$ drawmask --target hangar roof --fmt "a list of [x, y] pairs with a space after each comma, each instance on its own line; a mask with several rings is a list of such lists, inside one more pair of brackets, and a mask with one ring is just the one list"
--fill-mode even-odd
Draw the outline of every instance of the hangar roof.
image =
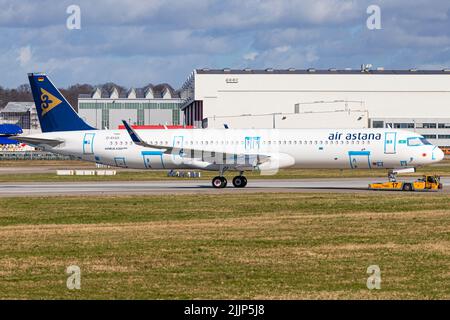
[[85, 99], [94, 98], [94, 95], [97, 91], [102, 99], [110, 99], [114, 91], [117, 90], [118, 95], [117, 99], [125, 99], [129, 97], [130, 92], [134, 89], [135, 94], [137, 99], [141, 99], [146, 97], [147, 91], [151, 90], [151, 96], [155, 99], [163, 99], [167, 91], [170, 98], [177, 99], [180, 97], [180, 93], [172, 88], [168, 83], [164, 83], [162, 84], [154, 85], [150, 84], [142, 88], [130, 88], [129, 90], [125, 91], [115, 86], [108, 90], [98, 87], [95, 88], [92, 93], [88, 94], [79, 94], [78, 98]]
[[212, 69], [204, 68], [195, 70], [197, 74], [354, 74], [352, 75], [361, 74], [386, 74], [391, 75], [395, 74], [402, 75], [450, 75], [450, 69], [436, 70], [420, 70], [416, 69], [402, 70], [392, 70], [378, 69], [362, 71], [358, 69], [312, 69], [314, 68], [306, 69], [296, 69], [292, 68], [288, 69], [248, 69]]
[[34, 110], [34, 102], [8, 102], [6, 106], [0, 111], [3, 113], [23, 113]]

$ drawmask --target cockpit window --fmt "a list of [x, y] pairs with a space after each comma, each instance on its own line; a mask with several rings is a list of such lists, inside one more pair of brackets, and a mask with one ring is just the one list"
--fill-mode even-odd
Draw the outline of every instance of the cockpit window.
[[408, 146], [416, 146], [427, 145], [431, 145], [431, 143], [429, 141], [422, 137], [411, 137], [407, 139], [408, 142]]
[[407, 139], [408, 143], [408, 146], [418, 146], [422, 145], [422, 143], [421, 138], [417, 137], [412, 137]]
[[420, 138], [421, 142], [425, 145], [431, 145], [431, 143], [427, 140], [424, 138]]

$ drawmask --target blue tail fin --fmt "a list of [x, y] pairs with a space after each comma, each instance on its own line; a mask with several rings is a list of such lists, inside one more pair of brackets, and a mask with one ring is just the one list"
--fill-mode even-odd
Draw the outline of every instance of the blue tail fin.
[[97, 130], [85, 123], [78, 115], [64, 97], [45, 74], [37, 73], [29, 73], [28, 76], [40, 123], [42, 132], [67, 131], [92, 130]]

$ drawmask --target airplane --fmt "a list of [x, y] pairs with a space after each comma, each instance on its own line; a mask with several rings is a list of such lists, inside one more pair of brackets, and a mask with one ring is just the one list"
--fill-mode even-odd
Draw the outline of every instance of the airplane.
[[233, 187], [242, 188], [248, 184], [244, 172], [257, 170], [264, 174], [272, 174], [283, 168], [296, 168], [315, 169], [324, 168], [347, 169], [383, 169], [398, 172], [414, 170], [418, 167], [441, 161], [444, 157], [444, 153], [418, 133], [390, 128], [372, 129], [192, 129], [173, 129], [137, 130], [124, 121], [125, 130], [97, 130], [83, 121], [45, 73], [30, 73], [28, 75], [42, 131], [41, 134], [10, 137], [12, 139], [41, 148], [54, 153], [72, 156], [78, 159], [111, 166], [140, 169], [197, 169], [218, 171], [218, 175], [212, 179], [212, 187], [217, 188], [226, 188], [227, 181], [223, 174], [227, 171], [239, 172], [232, 180]]

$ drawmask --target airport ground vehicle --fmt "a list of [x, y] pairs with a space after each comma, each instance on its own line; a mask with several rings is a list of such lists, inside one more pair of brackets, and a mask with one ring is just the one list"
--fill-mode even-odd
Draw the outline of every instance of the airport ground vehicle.
[[440, 147], [440, 148], [444, 153], [446, 155], [450, 155], [450, 147]]
[[413, 191], [436, 191], [442, 189], [443, 185], [440, 181], [440, 177], [435, 175], [424, 175], [423, 177], [412, 182], [404, 181], [396, 181], [396, 179], [391, 180], [387, 182], [379, 183], [373, 183], [369, 184], [369, 189], [374, 190], [390, 190]]

